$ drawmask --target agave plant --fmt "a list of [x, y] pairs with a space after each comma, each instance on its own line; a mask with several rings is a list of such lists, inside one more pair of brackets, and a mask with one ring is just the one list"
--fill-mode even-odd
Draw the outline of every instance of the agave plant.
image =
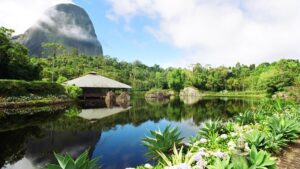
[[240, 114], [236, 117], [236, 121], [242, 125], [255, 124], [256, 120], [256, 113], [248, 111], [245, 112]]
[[287, 140], [292, 141], [296, 139], [300, 133], [300, 126], [297, 120], [296, 119], [292, 119], [288, 117], [274, 117], [269, 121], [268, 125], [270, 129], [273, 133], [277, 135], [282, 134], [283, 136], [281, 137]]
[[157, 154], [158, 149], [160, 152], [168, 154], [172, 149], [173, 145], [179, 145], [179, 143], [184, 139], [180, 137], [180, 135], [181, 133], [177, 127], [175, 128], [170, 129], [170, 125], [168, 125], [164, 130], [162, 133], [160, 130], [154, 131], [150, 130], [151, 137], [147, 136], [142, 140], [142, 142], [149, 150], [150, 151], [146, 154], [148, 155], [154, 158], [160, 157], [159, 156], [158, 152]]
[[275, 169], [276, 167], [276, 158], [272, 157], [271, 156], [268, 152], [262, 150], [258, 151], [257, 150], [255, 146], [252, 146], [252, 147], [248, 156], [246, 157], [242, 156], [238, 156], [230, 159], [226, 159], [220, 160], [221, 159], [216, 159], [213, 165], [208, 166], [208, 169]]
[[222, 129], [222, 123], [219, 121], [214, 121], [208, 120], [210, 121], [205, 122], [199, 132], [198, 135], [199, 138], [203, 137], [205, 138], [209, 138], [211, 134], [212, 135], [216, 133], [220, 133]]
[[80, 155], [76, 160], [73, 160], [71, 156], [67, 154], [65, 156], [54, 153], [55, 156], [59, 164], [59, 165], [54, 164], [50, 164], [46, 166], [46, 169], [97, 169], [101, 168], [97, 165], [97, 158], [92, 160], [89, 160], [88, 155], [88, 151], [86, 151]]
[[266, 143], [266, 137], [265, 133], [256, 129], [254, 130], [253, 131], [246, 134], [245, 135], [245, 139], [248, 143], [251, 146], [249, 147], [254, 146], [260, 149], [265, 147]]
[[162, 160], [161, 159], [161, 163], [163, 166], [167, 166], [169, 167], [182, 164], [185, 164], [189, 166], [193, 166], [192, 165], [195, 161], [195, 154], [190, 151], [188, 151], [185, 155], [183, 152], [183, 147], [181, 147], [179, 151], [177, 149], [175, 145], [173, 147], [173, 152], [171, 156], [169, 157], [162, 152], [158, 151], [157, 152]]
[[218, 158], [217, 158], [214, 163], [213, 165], [209, 165], [208, 168], [209, 169], [233, 169], [233, 166], [230, 161], [230, 158], [229, 158], [222, 160]]
[[276, 158], [272, 157], [271, 156], [268, 152], [261, 150], [258, 152], [255, 146], [252, 146], [251, 149], [248, 159], [248, 160], [250, 164], [250, 169], [275, 169], [276, 167]]
[[283, 134], [279, 134], [277, 135], [274, 133], [270, 133], [267, 137], [267, 139], [265, 140], [267, 140], [265, 148], [267, 151], [275, 153], [278, 153], [282, 148], [283, 147], [287, 146], [288, 140], [283, 137]]

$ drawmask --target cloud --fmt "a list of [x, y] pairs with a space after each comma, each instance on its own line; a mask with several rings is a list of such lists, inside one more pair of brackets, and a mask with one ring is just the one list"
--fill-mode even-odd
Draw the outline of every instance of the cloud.
[[[93, 28], [89, 25], [78, 25], [81, 23], [75, 21], [75, 17], [68, 14], [55, 8], [50, 8], [39, 18], [39, 22], [37, 22], [35, 26], [44, 30], [53, 32], [54, 31], [58, 34], [64, 36], [81, 40], [91, 41], [95, 41], [96, 39], [89, 34], [92, 32]], [[49, 26], [51, 27], [51, 30], [48, 30]], [[87, 27], [86, 30], [82, 26]]]
[[299, 0], [260, 0], [162, 0], [108, 0], [112, 7], [108, 13], [109, 18], [118, 19], [123, 19], [128, 22], [133, 21], [136, 16], [143, 16], [158, 21], [158, 26], [156, 27], [145, 25], [145, 29], [160, 41], [170, 44], [184, 51], [184, 56], [179, 60], [168, 63], [166, 65], [186, 66], [192, 63], [199, 62], [202, 64], [223, 65], [233, 65], [237, 62], [248, 64], [253, 63], [258, 63], [266, 61], [273, 61], [282, 58], [289, 58], [300, 59], [300, 49], [297, 44], [300, 44], [300, 12], [299, 8], [300, 4]]
[[24, 31], [34, 24], [45, 11], [48, 8], [54, 5], [61, 3], [72, 3], [72, 0], [1, 0], [0, 3], [0, 26], [4, 26], [15, 30], [15, 34], [19, 34], [24, 33]]

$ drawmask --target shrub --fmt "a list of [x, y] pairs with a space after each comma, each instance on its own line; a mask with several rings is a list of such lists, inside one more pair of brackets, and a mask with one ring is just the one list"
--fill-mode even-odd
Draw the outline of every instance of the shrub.
[[97, 165], [97, 161], [98, 159], [89, 160], [88, 157], [88, 151], [86, 151], [80, 155], [76, 160], [73, 160], [71, 156], [67, 154], [65, 156], [54, 153], [55, 156], [59, 164], [59, 165], [54, 164], [50, 164], [44, 169], [97, 169], [101, 168]]
[[210, 121], [205, 122], [199, 132], [198, 135], [199, 138], [203, 137], [206, 138], [211, 137], [209, 136], [216, 134], [216, 133], [218, 134], [222, 134], [220, 133], [223, 128], [223, 127], [220, 121], [214, 121], [208, 120]]
[[[173, 151], [173, 152], [171, 156], [169, 158], [168, 154], [166, 155], [163, 153], [158, 151], [158, 153], [161, 159], [162, 159], [161, 162], [162, 165], [165, 166], [176, 168], [178, 165], [178, 168], [180, 168], [179, 166], [184, 166], [191, 167], [194, 162], [195, 164], [195, 154], [190, 151], [186, 152], [188, 153], [183, 153], [183, 147], [181, 147], [179, 151], [177, 149], [175, 145], [174, 144]], [[205, 163], [201, 164], [202, 165]]]
[[287, 144], [288, 140], [283, 137], [283, 134], [279, 134], [277, 135], [274, 133], [269, 133], [271, 134], [267, 136], [266, 149], [267, 150], [270, 152], [277, 153], [282, 149], [280, 148], [287, 146]]
[[282, 138], [286, 139], [290, 141], [295, 140], [297, 137], [298, 139], [298, 134], [300, 134], [300, 127], [298, 123], [297, 119], [292, 119], [288, 117], [280, 116], [282, 117], [275, 117], [271, 118], [269, 122], [268, 121], [268, 126], [273, 133], [277, 135], [283, 134]]
[[150, 130], [150, 132], [152, 137], [148, 137], [148, 136], [143, 139], [143, 143], [150, 151], [146, 154], [148, 155], [154, 158], [155, 158], [159, 157], [159, 153], [157, 152], [158, 150], [162, 152], [163, 153], [168, 154], [174, 145], [178, 145], [183, 139], [184, 138], [180, 138], [180, 134], [181, 134], [178, 128], [177, 127], [175, 128], [170, 129], [170, 125], [168, 125], [163, 132], [159, 131], [161, 130], [155, 131]]
[[250, 168], [258, 168], [275, 169], [276, 167], [276, 159], [269, 154], [268, 152], [261, 150], [258, 152], [255, 146], [252, 146], [248, 159], [248, 160], [250, 164]]
[[247, 111], [245, 112], [240, 114], [235, 118], [237, 122], [243, 125], [254, 124], [255, 124], [256, 120], [256, 119], [255, 115], [256, 116], [254, 112]]
[[11, 96], [21, 96], [36, 95], [40, 96], [51, 95], [61, 95], [65, 94], [65, 90], [63, 86], [59, 84], [40, 81], [33, 81], [29, 82], [21, 80], [0, 80], [0, 96], [4, 97]]
[[225, 159], [221, 161], [220, 159], [217, 159], [213, 165], [208, 166], [209, 169], [275, 169], [276, 167], [276, 158], [272, 157], [271, 156], [268, 152], [262, 150], [258, 151], [257, 150], [255, 146], [252, 146], [252, 147], [248, 156], [244, 157], [242, 156], [238, 156], [231, 159]]
[[245, 138], [248, 143], [249, 143], [250, 147], [253, 146], [254, 146], [260, 149], [265, 147], [266, 143], [266, 136], [264, 132], [257, 130], [253, 130], [253, 131], [246, 134], [245, 133]]
[[82, 89], [80, 87], [72, 85], [66, 85], [65, 87], [64, 85], [66, 92], [66, 94], [72, 98], [76, 98], [82, 95]]

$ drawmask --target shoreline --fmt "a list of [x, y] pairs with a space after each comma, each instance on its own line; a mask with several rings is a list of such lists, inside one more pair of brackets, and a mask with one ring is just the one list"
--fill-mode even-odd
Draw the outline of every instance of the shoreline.
[[43, 98], [45, 99], [36, 100], [34, 99], [26, 101], [16, 101], [8, 102], [10, 101], [5, 102], [1, 102], [0, 105], [0, 109], [13, 109], [22, 108], [39, 107], [48, 106], [61, 104], [65, 104], [74, 102], [74, 100], [67, 98], [68, 99], [52, 98]]

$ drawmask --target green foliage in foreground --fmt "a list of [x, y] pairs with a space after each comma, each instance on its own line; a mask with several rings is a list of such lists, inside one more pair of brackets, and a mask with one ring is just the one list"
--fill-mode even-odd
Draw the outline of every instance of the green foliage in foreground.
[[88, 155], [88, 151], [86, 151], [83, 153], [75, 160], [69, 155], [68, 154], [64, 156], [59, 154], [54, 153], [55, 156], [59, 164], [59, 165], [54, 164], [50, 164], [44, 169], [97, 169], [101, 168], [97, 165], [97, 161], [98, 159], [89, 160]]
[[237, 156], [232, 158], [229, 158], [222, 160], [218, 158], [213, 165], [208, 166], [208, 169], [274, 169], [276, 168], [275, 163], [276, 165], [276, 158], [272, 157], [271, 156], [268, 152], [262, 150], [258, 151], [257, 150], [255, 146], [252, 146], [248, 156], [245, 157], [241, 156]]
[[146, 154], [149, 155], [151, 157], [156, 158], [160, 156], [161, 155], [157, 152], [158, 150], [162, 152], [163, 153], [169, 153], [172, 148], [175, 144], [176, 147], [183, 139], [184, 138], [180, 138], [180, 133], [178, 128], [174, 128], [170, 129], [170, 125], [168, 125], [164, 130], [162, 133], [160, 130], [156, 131], [150, 131], [151, 137], [145, 137], [142, 142], [149, 150], [150, 151]]
[[[177, 146], [173, 146], [173, 151], [162, 152], [158, 147], [152, 147], [151, 152], [156, 152], [158, 155], [156, 167], [172, 169], [178, 168], [191, 169], [197, 168], [206, 169], [276, 169], [276, 158], [272, 157], [273, 154], [278, 152], [299, 137], [300, 133], [298, 120], [300, 119], [300, 106], [290, 102], [285, 102], [276, 100], [272, 101], [263, 102], [255, 108], [257, 109], [249, 110], [243, 115], [239, 115], [236, 122], [230, 121], [208, 121], [204, 123], [196, 136], [190, 138], [188, 143], [183, 145], [179, 150]], [[144, 168], [146, 167], [140, 166], [138, 168]]]

